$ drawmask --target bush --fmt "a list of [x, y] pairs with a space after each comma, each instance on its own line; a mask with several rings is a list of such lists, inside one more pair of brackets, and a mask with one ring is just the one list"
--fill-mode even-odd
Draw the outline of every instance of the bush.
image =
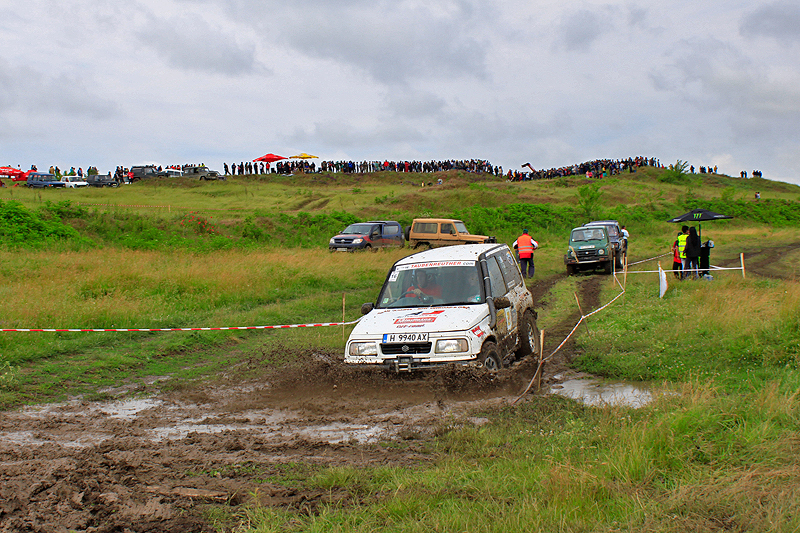
[[0, 201], [0, 244], [8, 246], [36, 246], [46, 243], [69, 240], [86, 243], [86, 239], [82, 238], [74, 228], [64, 224], [57, 212], [59, 208], [48, 203], [42, 208], [44, 216], [40, 214], [29, 210], [17, 201]]

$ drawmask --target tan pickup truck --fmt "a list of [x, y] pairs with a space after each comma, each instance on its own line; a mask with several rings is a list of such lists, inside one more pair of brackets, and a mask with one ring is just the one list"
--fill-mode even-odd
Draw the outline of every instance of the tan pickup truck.
[[410, 247], [425, 247], [432, 248], [451, 245], [497, 243], [496, 237], [470, 234], [463, 222], [459, 220], [449, 219], [419, 218], [413, 220], [412, 225], [407, 228], [406, 239]]

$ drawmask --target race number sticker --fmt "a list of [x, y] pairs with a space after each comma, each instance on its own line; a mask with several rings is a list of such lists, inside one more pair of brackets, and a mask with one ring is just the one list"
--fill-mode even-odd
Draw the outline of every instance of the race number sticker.
[[382, 339], [383, 344], [416, 342], [427, 342], [429, 334], [420, 332], [418, 333], [413, 332], [409, 333], [401, 333], [383, 334]]
[[398, 271], [394, 271], [390, 274], [389, 279], [389, 281], [392, 282], [396, 281], [398, 277], [399, 272]]

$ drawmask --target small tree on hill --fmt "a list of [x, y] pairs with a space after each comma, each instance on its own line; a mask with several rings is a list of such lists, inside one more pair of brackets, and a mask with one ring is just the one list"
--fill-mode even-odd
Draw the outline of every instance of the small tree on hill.
[[595, 183], [595, 184], [586, 185], [579, 188], [578, 193], [578, 204], [584, 215], [591, 219], [596, 218], [595, 215], [599, 210], [599, 205], [602, 194], [599, 185]]
[[666, 169], [660, 178], [660, 181], [675, 184], [683, 183], [686, 179], [688, 175], [686, 171], [688, 167], [688, 162], [680, 160], [677, 160], [675, 164]]

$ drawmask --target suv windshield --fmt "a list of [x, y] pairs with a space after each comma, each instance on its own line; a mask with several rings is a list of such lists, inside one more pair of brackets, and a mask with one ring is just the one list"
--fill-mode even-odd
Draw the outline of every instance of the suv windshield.
[[372, 224], [352, 224], [345, 229], [341, 234], [356, 234], [369, 235], [372, 228]]
[[457, 230], [460, 234], [469, 234], [469, 232], [466, 227], [464, 223], [460, 221], [454, 221], [454, 224]]
[[600, 228], [580, 228], [572, 231], [571, 237], [571, 241], [575, 242], [579, 242], [595, 240], [605, 240], [605, 232]]
[[420, 263], [394, 266], [378, 298], [377, 308], [426, 307], [432, 305], [458, 305], [484, 303], [485, 298], [477, 261], [446, 261], [448, 262]]

